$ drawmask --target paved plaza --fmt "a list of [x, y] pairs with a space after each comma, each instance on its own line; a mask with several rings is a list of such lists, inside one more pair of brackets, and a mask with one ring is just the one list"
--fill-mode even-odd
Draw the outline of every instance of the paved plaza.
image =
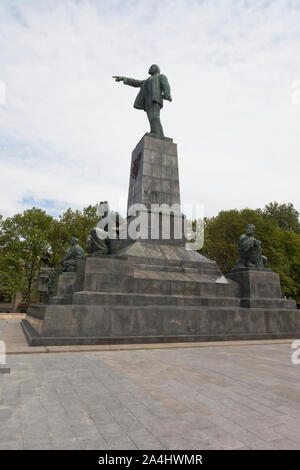
[[[0, 376], [0, 449], [197, 449], [300, 449], [300, 365], [293, 365], [291, 361], [291, 343], [279, 343], [230, 345], [180, 348], [179, 347], [113, 350], [30, 354], [24, 348], [24, 353], [7, 355], [7, 363], [12, 373]], [[8, 322], [0, 321], [0, 338], [7, 326]]]

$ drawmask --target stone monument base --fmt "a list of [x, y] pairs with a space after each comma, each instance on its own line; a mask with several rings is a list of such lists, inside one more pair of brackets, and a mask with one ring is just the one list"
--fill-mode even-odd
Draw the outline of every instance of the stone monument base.
[[168, 246], [137, 241], [116, 255], [89, 256], [78, 265], [77, 274], [60, 275], [57, 296], [51, 299], [51, 304], [31, 306], [23, 323], [25, 333], [30, 345], [113, 344], [206, 341], [257, 339], [300, 338], [300, 312], [296, 308], [295, 302], [282, 299], [278, 275], [270, 271], [259, 271], [249, 270], [224, 277], [216, 264], [197, 253], [174, 245]]
[[[64, 274], [59, 277], [57, 296], [50, 298], [50, 304], [31, 306], [23, 323], [24, 330], [30, 344], [35, 345], [101, 344], [174, 342], [272, 338], [300, 338], [300, 312], [296, 310], [295, 302], [282, 299], [278, 275], [272, 272], [250, 270], [230, 274], [227, 279], [221, 273], [216, 263], [185, 247], [184, 233], [178, 237], [179, 228], [184, 224], [184, 217], [181, 213], [177, 145], [170, 140], [156, 138], [146, 134], [132, 151], [128, 198], [128, 220], [138, 221], [134, 217], [144, 217], [148, 223], [139, 240], [127, 239], [118, 255], [91, 255], [78, 263], [76, 273]], [[166, 222], [166, 206], [172, 207], [170, 221]], [[139, 213], [135, 216], [131, 210], [138, 203]], [[163, 231], [170, 228], [170, 236], [165, 239]], [[156, 226], [156, 236], [151, 236]]]

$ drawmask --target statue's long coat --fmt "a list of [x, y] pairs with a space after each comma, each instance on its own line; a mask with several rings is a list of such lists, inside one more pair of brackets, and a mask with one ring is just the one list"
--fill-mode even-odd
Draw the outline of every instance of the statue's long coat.
[[163, 100], [165, 95], [169, 97], [171, 93], [170, 92], [170, 86], [168, 80], [166, 76], [162, 74], [157, 74], [152, 76], [145, 80], [138, 80], [130, 78], [125, 77], [123, 80], [124, 84], [132, 86], [141, 88], [135, 100], [134, 104], [134, 108], [143, 110], [147, 112], [147, 105], [149, 101], [146, 96], [150, 88], [150, 102], [154, 103], [158, 103], [163, 108]]

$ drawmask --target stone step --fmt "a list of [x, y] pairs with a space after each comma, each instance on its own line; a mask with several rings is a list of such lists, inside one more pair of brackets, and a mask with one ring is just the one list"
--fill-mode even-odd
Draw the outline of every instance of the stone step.
[[240, 297], [240, 290], [238, 285], [230, 281], [228, 283], [216, 282], [216, 278], [211, 278], [211, 279], [198, 276], [193, 277], [182, 273], [180, 276], [179, 272], [176, 277], [162, 278], [156, 276], [151, 272], [149, 276], [145, 276], [145, 271], [143, 274], [135, 275], [133, 282], [133, 291], [136, 293], [140, 293], [162, 295], [173, 295], [219, 297]]
[[208, 266], [211, 269], [204, 268], [203, 266], [199, 265], [191, 267], [185, 266], [171, 265], [149, 264], [136, 264], [134, 269], [140, 270], [151, 271], [174, 272], [186, 273], [205, 274], [211, 275], [215, 276], [215, 275], [219, 276], [219, 272], [213, 267]]
[[46, 310], [47, 306], [46, 304], [31, 304], [27, 310], [27, 314], [35, 318], [43, 318], [44, 314]]
[[77, 284], [75, 291], [113, 292], [164, 295], [191, 295], [211, 297], [240, 297], [240, 288], [238, 283], [227, 279], [223, 276], [217, 275], [202, 274], [193, 272], [168, 272], [138, 269], [110, 272], [106, 270], [107, 265], [102, 264], [93, 267], [93, 271], [85, 274], [83, 282]]
[[54, 296], [49, 299], [49, 304], [53, 305], [58, 304], [68, 304], [72, 303], [72, 294], [67, 294], [69, 295], [61, 296]]
[[232, 297], [206, 297], [194, 296], [172, 295], [162, 295], [140, 294], [134, 293], [130, 294], [114, 292], [101, 292], [84, 291], [74, 293], [72, 303], [75, 305], [103, 305], [134, 306], [159, 306], [163, 305], [168, 306], [202, 306], [239, 307], [241, 299]]
[[30, 324], [45, 341], [49, 341], [53, 344], [71, 344], [55, 342], [60, 338], [64, 341], [71, 341], [75, 344], [86, 344], [94, 338], [97, 344], [105, 344], [105, 340], [112, 343], [123, 342], [159, 342], [172, 341], [176, 337], [177, 341], [184, 341], [187, 336], [191, 340], [198, 341], [201, 337], [215, 337], [221, 335], [226, 339], [232, 338], [233, 334], [238, 340], [241, 336], [274, 335], [285, 337], [299, 336], [300, 330], [300, 315], [298, 310], [284, 309], [266, 309], [217, 306], [144, 305], [140, 306], [95, 305], [74, 305], [48, 305], [45, 314], [43, 322], [37, 320], [27, 315], [26, 319]]
[[270, 298], [241, 298], [241, 307], [251, 308], [255, 308], [282, 309], [296, 309], [296, 303], [294, 300]]
[[123, 257], [135, 265], [142, 264], [151, 265], [172, 266], [192, 268], [200, 269], [203, 272], [211, 273], [217, 275], [221, 275], [220, 269], [215, 262], [207, 258], [195, 251], [184, 247], [161, 245], [152, 242], [150, 239], [148, 244], [139, 240], [128, 246], [120, 252], [119, 256], [120, 260]]
[[177, 259], [160, 259], [162, 260], [143, 257], [131, 257], [127, 259], [129, 259], [137, 269], [162, 270], [172, 270], [173, 267], [174, 270], [181, 269], [182, 271], [191, 269], [196, 271], [194, 272], [198, 272], [215, 275], [220, 275], [221, 272], [216, 264], [214, 263], [197, 262], [193, 261]]

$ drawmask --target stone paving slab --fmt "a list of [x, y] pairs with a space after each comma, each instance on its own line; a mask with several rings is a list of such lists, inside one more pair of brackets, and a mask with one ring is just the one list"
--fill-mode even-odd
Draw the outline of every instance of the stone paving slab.
[[251, 344], [250, 348], [240, 344], [230, 345], [224, 343], [217, 347], [210, 345], [204, 347], [144, 349], [65, 352], [58, 354], [10, 354], [7, 361], [12, 373], [0, 376], [0, 449], [175, 449], [300, 449], [300, 404], [299, 383], [300, 365], [293, 365], [291, 361], [292, 345], [283, 343]]
[[26, 316], [26, 314], [16, 313], [11, 313], [3, 314], [5, 313], [0, 313], [0, 321], [9, 320], [19, 320], [19, 321], [25, 318]]

